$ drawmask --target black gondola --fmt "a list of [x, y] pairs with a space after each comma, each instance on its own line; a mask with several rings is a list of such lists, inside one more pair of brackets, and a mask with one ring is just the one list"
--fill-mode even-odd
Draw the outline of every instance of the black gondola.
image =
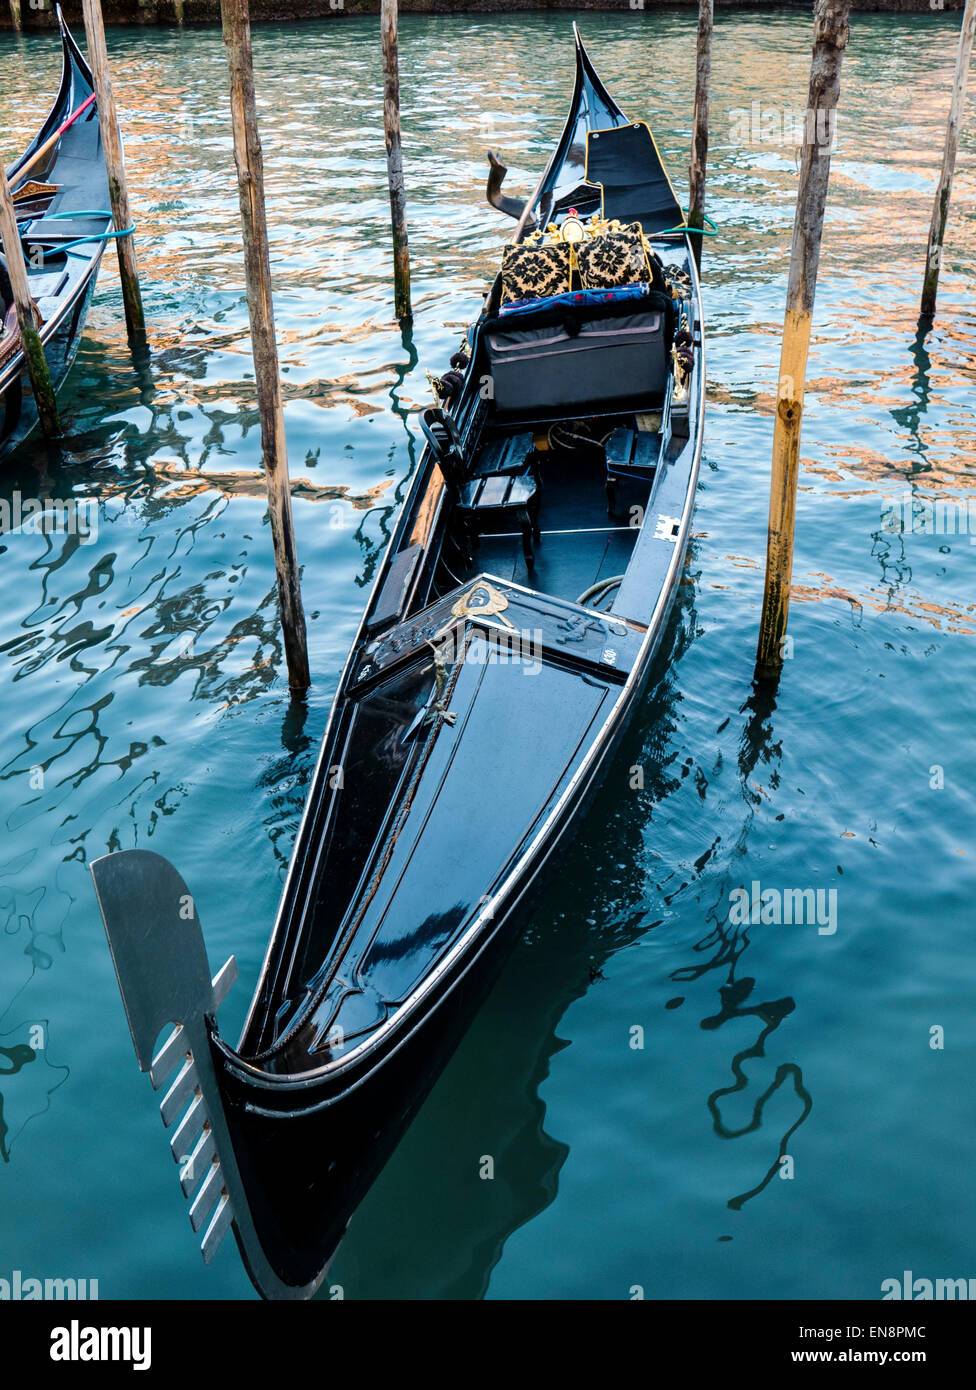
[[[23, 244], [31, 295], [35, 302], [53, 386], [57, 392], [67, 375], [78, 350], [112, 218], [91, 71], [57, 9], [63, 53], [62, 76], [57, 98], [42, 128], [23, 155], [6, 171]], [[0, 253], [0, 462], [24, 441], [37, 423], [37, 414], [19, 342], [19, 330], [4, 258]], [[34, 157], [49, 145], [39, 160]]]
[[[139, 1062], [158, 1086], [176, 1071], [161, 1109], [176, 1131], [171, 1143], [207, 1260], [231, 1224], [253, 1282], [266, 1297], [308, 1297], [316, 1290], [351, 1216], [450, 1056], [515, 942], [526, 911], [601, 779], [650, 672], [677, 588], [689, 537], [702, 444], [705, 381], [698, 279], [678, 204], [647, 126], [628, 122], [601, 83], [576, 35], [576, 85], [564, 136], [527, 208], [498, 195], [503, 168], [494, 160], [488, 197], [520, 220], [512, 242], [525, 246], [529, 226], [579, 232], [593, 215], [641, 224], [656, 253], [646, 264], [654, 284], [501, 304], [505, 284], [497, 282], [468, 338], [469, 359], [451, 409], [424, 412], [428, 443], [383, 562], [333, 706], [273, 934], [238, 1049], [220, 1039], [214, 1016], [235, 973], [233, 958], [212, 982], [190, 891], [166, 859], [141, 851], [113, 852], [91, 866]], [[166, 1023], [178, 1025], [154, 1059], [153, 1048]]]

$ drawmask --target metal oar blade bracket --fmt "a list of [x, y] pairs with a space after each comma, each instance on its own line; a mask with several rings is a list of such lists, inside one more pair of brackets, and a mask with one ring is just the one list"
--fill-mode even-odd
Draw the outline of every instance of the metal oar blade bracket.
[[[319, 1283], [298, 1287], [285, 1284], [268, 1263], [256, 1233], [234, 1153], [213, 1056], [212, 1039], [216, 1033], [216, 1013], [238, 975], [233, 956], [212, 979], [195, 902], [181, 876], [165, 858], [147, 851], [124, 851], [104, 856], [90, 867], [138, 1063], [157, 1091], [166, 1088], [159, 1108], [165, 1126], [172, 1130], [170, 1148], [177, 1165], [193, 1231], [202, 1232], [200, 1252], [208, 1265], [228, 1230], [234, 1225], [241, 1251], [255, 1284], [266, 1298], [308, 1298]], [[158, 1037], [168, 1024], [173, 1027], [155, 1052]]]

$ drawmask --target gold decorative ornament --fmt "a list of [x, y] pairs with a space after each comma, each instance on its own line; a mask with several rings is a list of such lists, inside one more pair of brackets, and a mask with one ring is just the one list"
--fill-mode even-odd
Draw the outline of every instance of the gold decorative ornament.
[[452, 607], [452, 616], [458, 619], [481, 616], [498, 616], [505, 625], [515, 630], [513, 624], [503, 615], [509, 604], [507, 598], [486, 581], [479, 581], [475, 586], [458, 600]]
[[577, 244], [585, 239], [587, 233], [583, 223], [578, 216], [569, 215], [562, 224], [561, 229], [562, 240], [572, 245]]

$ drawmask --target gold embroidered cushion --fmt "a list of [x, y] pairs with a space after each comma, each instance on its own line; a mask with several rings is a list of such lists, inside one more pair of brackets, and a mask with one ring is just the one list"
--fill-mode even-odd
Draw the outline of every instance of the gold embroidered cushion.
[[503, 254], [502, 275], [502, 304], [525, 298], [544, 298], [568, 292], [570, 288], [570, 248], [568, 244], [557, 243], [550, 245], [516, 245], [506, 247]]
[[609, 289], [642, 282], [650, 282], [652, 278], [639, 222], [616, 231], [607, 232], [597, 236], [576, 250], [582, 285], [584, 289]]

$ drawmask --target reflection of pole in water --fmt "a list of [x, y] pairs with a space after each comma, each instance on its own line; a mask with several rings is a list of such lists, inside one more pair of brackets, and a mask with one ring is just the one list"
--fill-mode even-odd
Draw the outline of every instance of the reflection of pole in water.
[[[915, 369], [911, 385], [913, 404], [892, 409], [890, 413], [895, 422], [909, 433], [913, 458], [909, 471], [905, 474], [903, 495], [896, 502], [897, 525], [883, 525], [873, 534], [872, 556], [879, 561], [881, 568], [881, 583], [885, 590], [889, 610], [900, 589], [912, 581], [912, 569], [906, 557], [905, 532], [911, 530], [911, 520], [918, 484], [931, 469], [927, 455], [927, 446], [920, 433], [921, 420], [926, 415], [931, 391], [931, 357], [925, 345], [925, 331], [919, 327], [910, 348]], [[911, 509], [906, 515], [906, 502]]]
[[[670, 978], [677, 982], [695, 981], [713, 969], [727, 970], [726, 983], [719, 985], [720, 1012], [700, 1021], [702, 1030], [714, 1031], [730, 1020], [754, 1016], [763, 1024], [755, 1043], [737, 1052], [730, 1063], [734, 1081], [711, 1092], [706, 1100], [717, 1136], [733, 1140], [760, 1129], [766, 1102], [788, 1081], [802, 1104], [801, 1113], [780, 1139], [775, 1160], [756, 1187], [729, 1199], [728, 1206], [735, 1211], [764, 1189], [779, 1169], [791, 1138], [810, 1113], [812, 1100], [804, 1085], [800, 1065], [786, 1062], [777, 1067], [774, 1078], [754, 1103], [750, 1121], [739, 1128], [729, 1128], [722, 1119], [720, 1105], [724, 1097], [744, 1092], [750, 1083], [742, 1067], [747, 1059], [764, 1058], [767, 1038], [796, 1008], [792, 997], [746, 1004], [757, 984], [753, 977], [736, 978], [736, 966], [750, 942], [747, 926], [734, 926], [729, 919], [728, 874], [710, 913], [713, 923], [710, 932], [695, 944], [695, 952], [708, 952], [706, 960], [673, 971]], [[729, 859], [733, 866], [744, 857], [762, 794], [751, 781], [760, 764], [769, 766], [768, 785], [776, 787], [780, 777], [775, 765], [781, 756], [781, 744], [775, 740], [772, 721], [778, 692], [778, 674], [768, 680], [754, 682], [752, 693], [739, 712], [748, 713], [739, 743], [738, 770], [747, 813]], [[669, 1007], [676, 1007], [683, 999], [670, 1000]]]
[[789, 1140], [806, 1118], [812, 1107], [812, 1099], [803, 1084], [801, 1067], [794, 1063], [785, 1063], [778, 1066], [773, 1080], [754, 1103], [751, 1121], [735, 1130], [726, 1126], [721, 1117], [719, 1103], [724, 1097], [744, 1091], [748, 1085], [748, 1079], [741, 1066], [745, 1060], [765, 1056], [765, 1040], [795, 1008], [794, 1000], [790, 997], [745, 1007], [741, 1005], [752, 992], [756, 981], [748, 976], [719, 988], [722, 1007], [718, 1015], [702, 1021], [702, 1029], [713, 1030], [731, 1019], [755, 1016], [763, 1022], [764, 1026], [756, 1042], [733, 1056], [731, 1067], [735, 1080], [733, 1084], [715, 1090], [708, 1096], [708, 1105], [716, 1134], [723, 1138], [736, 1139], [761, 1128], [763, 1111], [766, 1103], [788, 1079], [792, 1081], [795, 1093], [803, 1101], [803, 1108], [798, 1118], [782, 1137], [776, 1158], [763, 1178], [754, 1188], [729, 1200], [728, 1207], [737, 1211], [749, 1200], [763, 1190], [780, 1169], [781, 1161], [787, 1154]]
[[[362, 515], [354, 537], [363, 548], [365, 560], [363, 571], [356, 584], [365, 588], [372, 582], [376, 567], [391, 537], [390, 522], [398, 514], [408, 484], [414, 473], [418, 459], [415, 436], [409, 426], [410, 408], [401, 401], [401, 392], [405, 381], [418, 364], [419, 354], [414, 340], [412, 322], [409, 318], [400, 324], [401, 345], [407, 357], [394, 366], [394, 380], [389, 393], [392, 411], [402, 422], [407, 441], [408, 469], [397, 483], [392, 500], [383, 506], [372, 507]], [[378, 543], [371, 542], [365, 530], [367, 521], [375, 510], [378, 514], [382, 540]]]

